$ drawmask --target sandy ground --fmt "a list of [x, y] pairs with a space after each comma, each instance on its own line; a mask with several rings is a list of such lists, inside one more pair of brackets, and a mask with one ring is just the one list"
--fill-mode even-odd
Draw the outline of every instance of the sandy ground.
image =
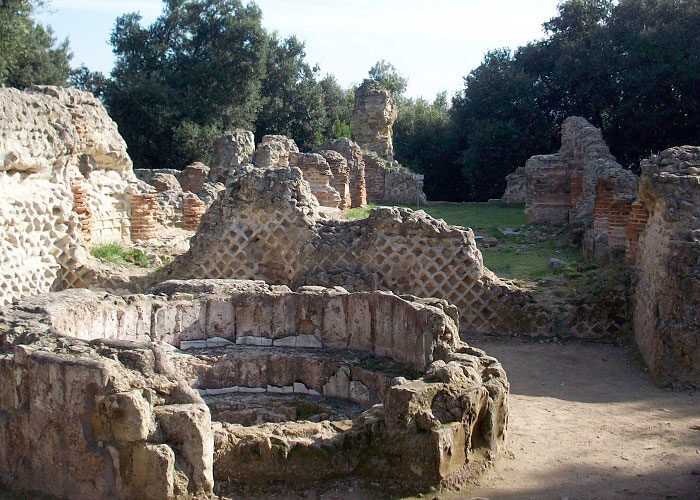
[[598, 344], [568, 343], [525, 343], [520, 340], [501, 341], [474, 339], [470, 343], [482, 348], [502, 362], [511, 384], [508, 454], [473, 487], [459, 493], [438, 495], [440, 498], [537, 499], [576, 499], [659, 498], [700, 499], [700, 395], [687, 392], [671, 392], [657, 388], [636, 363], [630, 348]]

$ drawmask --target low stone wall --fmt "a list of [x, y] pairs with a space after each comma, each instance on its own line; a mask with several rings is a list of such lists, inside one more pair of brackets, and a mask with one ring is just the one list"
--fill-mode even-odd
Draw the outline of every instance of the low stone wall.
[[638, 278], [635, 294], [634, 328], [636, 341], [653, 377], [662, 385], [678, 383], [700, 386], [700, 149], [700, 147], [687, 146], [669, 149], [642, 162], [642, 176], [640, 186], [640, 200], [648, 211], [648, 222], [637, 243], [636, 270]]
[[531, 298], [520, 289], [499, 279], [484, 267], [471, 230], [447, 225], [421, 212], [395, 208], [375, 208], [368, 219], [357, 221], [324, 221], [318, 215], [317, 205], [299, 169], [258, 170], [249, 168], [231, 186], [231, 190], [204, 214], [199, 232], [192, 238], [190, 250], [150, 279], [153, 283], [169, 279], [220, 278], [242, 277], [295, 286], [319, 284], [349, 286], [353, 283], [364, 288], [373, 281], [377, 286], [399, 293], [444, 298], [457, 306], [460, 312], [460, 320], [465, 330], [489, 333], [530, 331], [534, 327], [522, 308]]

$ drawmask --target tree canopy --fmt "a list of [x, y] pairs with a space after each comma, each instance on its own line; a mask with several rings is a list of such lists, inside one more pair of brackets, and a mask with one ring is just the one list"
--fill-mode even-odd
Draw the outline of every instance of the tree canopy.
[[25, 88], [33, 84], [56, 85], [66, 85], [70, 70], [69, 61], [71, 57], [67, 40], [57, 44], [51, 28], [34, 22], [31, 17], [37, 7], [44, 5], [42, 0], [1, 0], [0, 5], [0, 84], [20, 88]]

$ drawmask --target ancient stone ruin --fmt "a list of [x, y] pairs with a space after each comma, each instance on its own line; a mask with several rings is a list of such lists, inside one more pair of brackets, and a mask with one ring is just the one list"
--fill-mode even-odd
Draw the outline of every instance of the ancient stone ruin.
[[152, 188], [136, 179], [124, 142], [102, 105], [89, 93], [55, 87], [35, 87], [25, 92], [0, 87], [0, 225], [3, 235], [0, 244], [0, 304], [50, 290], [81, 286], [99, 282], [103, 273], [85, 250], [86, 243], [98, 244], [103, 242], [140, 240], [152, 237], [155, 229], [156, 195]]
[[118, 296], [79, 290], [42, 295], [17, 304], [0, 316], [0, 477], [13, 479], [22, 486], [70, 499], [119, 497], [127, 499], [206, 498], [216, 491], [234, 493], [239, 486], [282, 481], [297, 487], [317, 480], [362, 475], [392, 488], [425, 488], [460, 482], [491, 461], [503, 446], [507, 421], [506, 397], [509, 385], [499, 362], [459, 340], [456, 310], [444, 301], [403, 298], [381, 292], [351, 294], [341, 289], [306, 288], [295, 292], [261, 282], [200, 280], [162, 283], [147, 295]]
[[369, 79], [364, 81], [355, 91], [355, 100], [353, 114], [353, 134], [360, 147], [376, 153], [382, 158], [389, 161], [394, 161], [393, 137], [393, 125], [398, 116], [398, 107], [395, 99], [390, 91], [382, 87], [378, 81]]
[[242, 277], [298, 287], [305, 285], [343, 286], [359, 290], [373, 290], [379, 287], [401, 293], [445, 299], [457, 306], [465, 330], [482, 332], [521, 331], [532, 327], [522, 308], [530, 299], [526, 293], [497, 277], [485, 268], [471, 230], [448, 225], [419, 212], [395, 208], [376, 208], [368, 219], [357, 221], [322, 220], [318, 213], [318, 205], [300, 171], [296, 169], [265, 170], [249, 168], [242, 170], [228, 192], [214, 204], [204, 216], [199, 231], [191, 241], [190, 250], [152, 278], [153, 282], [170, 279], [219, 278]]
[[599, 130], [579, 116], [565, 119], [562, 129], [562, 146], [557, 154], [534, 156], [528, 160], [525, 167], [508, 176], [505, 203], [510, 203], [521, 198], [524, 186], [525, 211], [530, 223], [568, 224], [573, 242], [582, 242], [587, 254], [602, 260], [625, 254], [628, 246], [627, 225], [629, 215], [636, 197], [638, 177], [630, 171], [623, 168], [610, 153]]
[[526, 200], [526, 181], [523, 167], [518, 167], [514, 172], [506, 176], [507, 187], [501, 199], [501, 203], [505, 205], [514, 205], [525, 204]]
[[685, 146], [669, 149], [642, 162], [642, 172], [637, 212], [641, 212], [639, 220], [649, 220], [639, 237], [634, 263], [638, 276], [635, 294], [634, 328], [636, 341], [653, 376], [662, 384], [678, 381], [685, 384], [700, 385], [700, 253], [700, 147]]
[[562, 146], [558, 154], [531, 157], [523, 168], [508, 176], [508, 187], [502, 201], [506, 203], [520, 196], [523, 178], [528, 220], [532, 223], [566, 223], [574, 241], [581, 242], [586, 253], [601, 260], [622, 259], [631, 267], [635, 276], [633, 326], [635, 340], [654, 378], [662, 385], [677, 384], [699, 385], [700, 321], [696, 315], [699, 309], [700, 246], [697, 234], [700, 229], [700, 147], [686, 146], [669, 149], [642, 162], [642, 180], [618, 164], [603, 141], [601, 132], [582, 118], [572, 117], [565, 120], [562, 129]]

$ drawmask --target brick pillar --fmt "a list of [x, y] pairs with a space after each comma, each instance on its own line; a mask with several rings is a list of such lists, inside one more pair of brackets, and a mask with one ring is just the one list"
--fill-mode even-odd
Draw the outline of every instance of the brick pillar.
[[639, 236], [646, 226], [649, 218], [649, 213], [644, 203], [637, 199], [632, 205], [626, 230], [627, 247], [626, 252], [626, 261], [629, 266], [634, 266], [636, 262], [637, 249]]
[[153, 193], [131, 194], [131, 239], [134, 241], [143, 240], [147, 240], [155, 237], [157, 216], [157, 194]]
[[92, 227], [92, 215], [91, 210], [87, 201], [87, 189], [84, 187], [83, 178], [79, 177], [71, 179], [71, 185], [74, 198], [74, 205], [73, 210], [77, 213], [81, 226], [81, 230], [85, 243], [89, 243], [91, 239]]
[[183, 227], [188, 230], [196, 231], [199, 226], [201, 218], [206, 211], [206, 206], [204, 202], [199, 199], [199, 197], [191, 193], [187, 193], [184, 198], [183, 207], [183, 212], [184, 216]]
[[614, 181], [609, 179], [599, 179], [596, 185], [596, 194], [594, 218], [594, 230], [596, 233], [604, 231], [607, 233], [608, 246], [610, 250], [626, 250], [627, 246], [627, 240], [626, 233], [632, 202], [622, 199], [616, 199], [614, 192]]

